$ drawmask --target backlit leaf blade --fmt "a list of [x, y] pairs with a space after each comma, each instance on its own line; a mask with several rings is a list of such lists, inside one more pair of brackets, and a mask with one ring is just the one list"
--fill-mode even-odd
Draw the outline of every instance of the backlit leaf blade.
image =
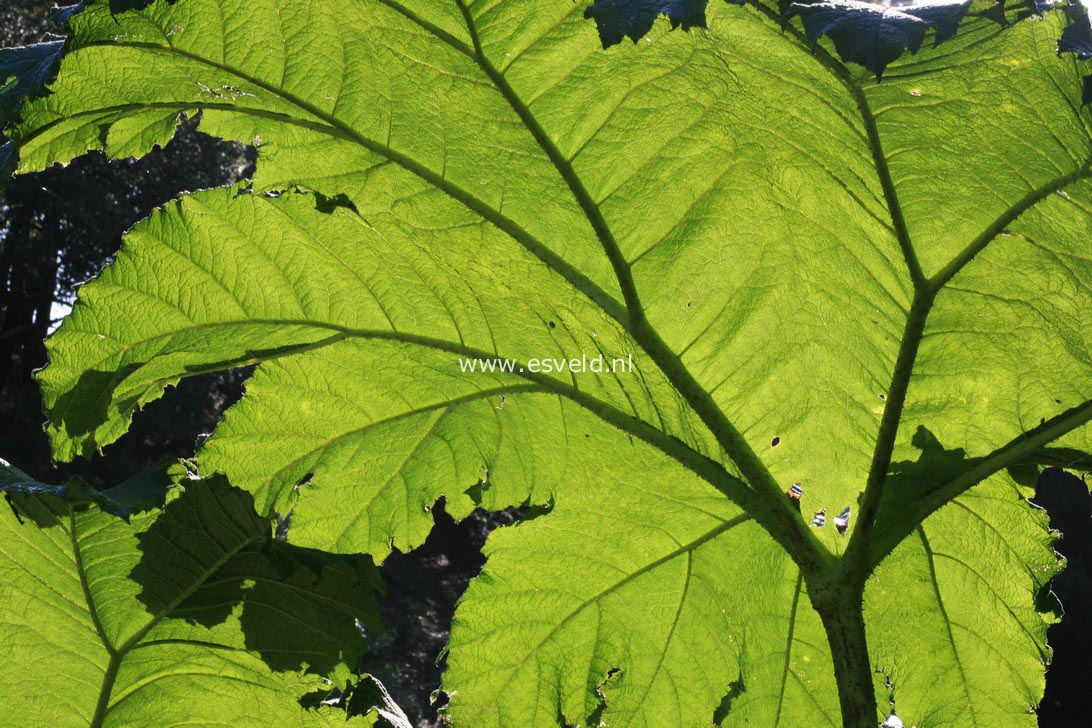
[[[566, 158], [617, 240], [651, 323], [739, 430], [751, 434], [756, 451], [779, 482], [803, 481], [833, 510], [853, 501], [868, 460], [910, 298], [911, 283], [875, 164], [875, 138], [881, 138], [908, 232], [927, 276], [942, 270], [999, 219], [1038, 199], [1035, 193], [1087, 174], [1088, 120], [1074, 111], [1073, 62], [1051, 55], [1063, 21], [1059, 14], [1006, 28], [973, 18], [953, 40], [892, 64], [882, 85], [823, 61], [757, 9], [712, 4], [707, 11], [715, 37], [658, 29], [633, 50], [601, 51], [590, 23], [574, 12], [540, 16], [519, 32], [503, 20], [523, 6], [506, 2], [474, 27], [488, 68], [475, 63], [471, 47], [436, 17], [386, 5], [348, 25], [361, 43], [346, 46], [357, 65], [316, 65], [302, 48], [284, 72], [284, 45], [264, 45], [264, 58], [245, 52], [250, 41], [214, 45], [208, 0], [193, 1], [118, 16], [128, 33], [117, 41], [114, 22], [93, 8], [73, 22], [88, 44], [66, 58], [74, 74], [158, 71], [108, 114], [148, 104], [205, 109], [211, 131], [262, 131], [262, 149], [278, 186], [300, 183], [424, 222], [438, 215], [449, 226], [458, 207], [466, 224], [484, 215], [510, 243], [542, 261], [559, 255], [570, 299], [589, 297], [611, 315], [619, 297], [606, 260], [578, 204], [551, 163], [551, 150]], [[1034, 422], [1077, 404], [1067, 389], [1087, 390], [1087, 352], [1076, 351], [1051, 367], [1022, 367], [1038, 389], [1063, 395], [1014, 403], [997, 394], [945, 419], [959, 430], [983, 419]], [[58, 118], [55, 94], [28, 106], [22, 132], [24, 166], [56, 146], [55, 133], [76, 133], [104, 104], [85, 89]], [[952, 381], [931, 376], [911, 390], [904, 439], [928, 419], [938, 395], [953, 391]], [[352, 78], [370, 65], [400, 91], [394, 117], [366, 102], [369, 91]], [[949, 122], [968, 78], [991, 92], [976, 98], [976, 114], [1005, 128]], [[918, 370], [939, 369], [951, 348], [967, 348], [967, 338], [926, 335], [926, 342], [945, 342], [941, 354], [924, 347]], [[126, 412], [155, 393], [154, 386], [127, 399], [119, 415], [108, 413], [100, 445], [121, 434]], [[283, 329], [258, 334], [275, 351], [288, 336], [309, 345], [319, 337]], [[407, 31], [397, 50], [365, 41], [392, 24]], [[1009, 131], [1037, 123], [1030, 113], [1050, 116], [1052, 133], [1039, 139]], [[1017, 433], [984, 433], [967, 455], [985, 454]], [[986, 49], [953, 72], [943, 60], [967, 47]], [[798, 415], [773, 427], [767, 421], [772, 400]], [[982, 357], [988, 378], [1012, 377], [1009, 365]], [[445, 73], [424, 78], [420, 53], [430, 52]], [[1033, 93], [1043, 97], [1027, 107], [1005, 107], [1005, 98]], [[1046, 68], [1016, 60], [1008, 70], [992, 60], [996, 57], [1038, 57]], [[546, 148], [526, 124], [529, 112], [551, 142]], [[237, 350], [214, 365], [253, 360]], [[428, 147], [440, 127], [460, 132]], [[675, 426], [670, 434], [692, 443], [689, 426]], [[805, 106], [816, 123], [802, 126], [795, 115]], [[327, 15], [307, 30], [325, 38]], [[791, 109], [780, 103], [787, 89], [800, 97]], [[248, 11], [268, 20], [274, 14], [259, 3]], [[343, 98], [319, 96], [331, 87], [349, 89]], [[507, 86], [500, 90], [487, 68], [503, 73]], [[609, 74], [609, 63], [625, 63], [627, 75]], [[503, 211], [491, 189], [505, 183]], [[836, 354], [844, 349], [862, 352], [849, 363]], [[960, 302], [950, 312], [962, 320], [969, 307]], [[78, 449], [59, 436], [61, 455]], [[800, 277], [804, 270], [826, 271], [823, 278]], [[537, 191], [552, 176], [557, 192]], [[644, 213], [649, 196], [656, 198], [655, 214]], [[1071, 338], [1071, 323], [1051, 322]], [[807, 386], [817, 376], [829, 384], [824, 389]], [[410, 126], [391, 126], [395, 119], [414, 118]], [[722, 245], [730, 219], [732, 246]], [[1007, 174], [1018, 158], [1022, 175]], [[873, 111], [860, 117], [861, 98]], [[793, 84], [779, 74], [793, 68]]]
[[[703, 706], [732, 693], [725, 725], [841, 725], [823, 630], [791, 562], [778, 559], [753, 524], [707, 512], [700, 488], [691, 490], [664, 473], [673, 486], [669, 505], [653, 471], [622, 508], [611, 499], [609, 486], [574, 509], [561, 497], [551, 514], [493, 535], [483, 577], [473, 583], [456, 614], [445, 684], [456, 689], [449, 714], [488, 725], [505, 725], [517, 716], [533, 725], [555, 725], [552, 700], [560, 700], [562, 714], [573, 725], [595, 725], [592, 715], [611, 725], [704, 724]], [[999, 475], [933, 515], [882, 564], [866, 593], [866, 618], [881, 707], [893, 697], [899, 715], [918, 724], [1035, 726], [1034, 707], [1044, 687], [1043, 665], [1049, 660], [1045, 631], [1054, 618], [1037, 602], [1060, 567], [1043, 512], [1027, 507], [1030, 491]], [[626, 538], [633, 532], [655, 533], [664, 540]], [[633, 521], [654, 513], [658, 525]], [[729, 691], [726, 675], [739, 675]]]
[[[133, 232], [116, 264], [83, 291], [75, 312], [50, 343], [51, 364], [41, 376], [58, 456], [91, 452], [122, 435], [133, 412], [183, 375], [259, 363], [250, 394], [208, 441], [201, 467], [230, 472], [266, 513], [296, 508], [302, 544], [383, 555], [394, 544], [415, 545], [428, 527], [427, 508], [440, 494], [454, 498], [457, 516], [477, 504], [555, 503], [556, 512], [524, 527], [530, 538], [629, 483], [650, 481], [658, 498], [674, 490], [675, 480], [630, 469], [648, 445], [717, 488], [774, 538], [750, 537], [759, 564], [746, 576], [770, 591], [756, 608], [775, 616], [751, 653], [719, 654], [720, 642], [700, 646], [724, 665], [720, 681], [697, 674], [687, 650], [667, 649], [660, 669], [624, 645], [628, 627], [661, 629], [634, 605], [612, 606], [611, 641], [579, 631], [541, 663], [559, 679], [541, 686], [512, 668], [537, 722], [607, 715], [638, 724], [664, 713], [701, 724], [721, 710], [762, 721], [832, 717], [833, 691], [793, 687], [804, 673], [825, 685], [824, 644], [792, 560], [774, 546], [799, 543], [841, 554], [847, 542], [833, 527], [804, 527], [814, 511], [858, 513], [865, 482], [888, 476], [880, 513], [897, 501], [911, 509], [894, 526], [924, 529], [950, 511], [930, 498], [969, 473], [985, 478], [1054, 439], [1080, 449], [1092, 390], [1088, 329], [1090, 112], [1081, 106], [1079, 62], [1055, 53], [1065, 19], [1057, 12], [1003, 27], [984, 17], [967, 17], [953, 38], [887, 64], [882, 84], [865, 68], [843, 64], [826, 37], [813, 44], [799, 18], [785, 25], [773, 4], [706, 6], [704, 31], [679, 32], [660, 19], [640, 42], [604, 50], [582, 3], [303, 2], [182, 0], [112, 17], [101, 2], [74, 18], [74, 40], [51, 96], [27, 104], [15, 135], [23, 171], [100, 147], [127, 155], [155, 143], [174, 115], [201, 112], [206, 131], [260, 145], [254, 193], [206, 192], [169, 207]], [[1041, 683], [1041, 638], [1032, 629], [1017, 669], [984, 674], [974, 692], [1008, 696], [989, 712], [965, 713], [966, 691], [937, 693], [916, 678], [892, 678], [907, 722], [1020, 724]], [[459, 358], [573, 356], [598, 353], [636, 358], [636, 373], [485, 377], [459, 370]], [[908, 674], [906, 651], [935, 652], [948, 670], [943, 626], [893, 613], [870, 619], [876, 665]], [[463, 668], [449, 677], [459, 720], [472, 725], [519, 712], [499, 684]], [[920, 552], [879, 564], [886, 593], [945, 592], [953, 571], [921, 579]], [[651, 579], [667, 552], [629, 554], [644, 534], [610, 554]], [[681, 615], [711, 614], [712, 598], [691, 604], [676, 584], [656, 586]], [[1027, 590], [1036, 584], [1013, 581], [1002, 600], [1027, 628]], [[701, 566], [735, 578], [750, 564], [740, 549]], [[693, 696], [674, 702], [665, 680], [701, 677]], [[557, 660], [566, 651], [600, 656], [571, 674]], [[498, 537], [498, 555], [518, 553], [517, 529]], [[802, 514], [792, 512], [783, 490], [803, 483]], [[504, 616], [514, 625], [542, 610], [526, 602]], [[516, 651], [497, 645], [486, 655], [508, 666]], [[1041, 533], [1042, 524], [1015, 519], [1011, 527]], [[519, 565], [507, 556], [494, 565], [498, 576]]]
[[[73, 453], [120, 436], [134, 410], [182, 375], [264, 361], [245, 402], [234, 410], [201, 455], [204, 469], [223, 472], [255, 494], [261, 511], [289, 513], [299, 490], [318, 499], [301, 503], [294, 516], [294, 539], [308, 546], [385, 555], [393, 536], [402, 546], [420, 544], [432, 521], [426, 510], [442, 495], [448, 495], [452, 512], [461, 516], [480, 503], [498, 508], [532, 499], [540, 503], [567, 483], [558, 448], [580, 438], [581, 405], [598, 409], [615, 423], [665, 442], [665, 434], [644, 423], [650, 421], [713, 455], [717, 450], [657, 371], [633, 356], [634, 344], [610, 318], [570, 292], [566, 285], [496, 231], [474, 225], [417, 229], [412, 238], [391, 219], [341, 208], [319, 213], [313, 196], [292, 194], [271, 198], [222, 190], [193, 195], [135, 228], [115, 264], [79, 293], [81, 304], [49, 346], [53, 364], [41, 378], [45, 400], [57, 415], [50, 430], [59, 451]], [[474, 373], [461, 367], [495, 359], [529, 367], [532, 359], [566, 360], [600, 356], [633, 369], [623, 373]], [[148, 314], [140, 323], [103, 329], [95, 310], [139, 302]], [[269, 297], [266, 281], [273, 276], [297, 288], [289, 298]], [[202, 235], [181, 247], [171, 240], [183, 226]], [[88, 372], [80, 360], [90, 350], [98, 363]], [[339, 505], [346, 494], [354, 506]]]
[[[714, 491], [677, 468], [660, 466], [647, 447], [626, 448], [627, 467], [612, 466], [609, 478], [585, 477], [580, 494], [560, 494], [551, 513], [493, 534], [487, 546], [488, 565], [460, 602], [453, 627], [444, 686], [453, 693], [448, 713], [456, 724], [553, 726], [563, 722], [574, 725], [709, 725], [716, 707], [733, 693], [726, 723], [840, 725], [837, 699], [822, 629], [793, 563], [771, 546], [761, 529], [740, 511], [726, 507]], [[620, 487], [627, 493], [621, 502], [614, 496]]]
[[1046, 512], [1030, 507], [1025, 499], [1034, 495], [1034, 489], [1020, 486], [1003, 473], [976, 487], [930, 517], [881, 564], [866, 591], [865, 613], [874, 665], [892, 684], [896, 709], [919, 724], [1037, 726], [1034, 710], [1045, 687], [1044, 666], [1050, 659], [1045, 630], [1058, 617], [1049, 610], [1048, 583], [1062, 567], [1051, 545], [1055, 536], [1048, 533]]

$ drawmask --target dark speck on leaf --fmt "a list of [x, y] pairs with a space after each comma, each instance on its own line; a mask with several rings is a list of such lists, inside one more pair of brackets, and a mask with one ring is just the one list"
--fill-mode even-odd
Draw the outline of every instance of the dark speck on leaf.
[[778, 436], [774, 436], [771, 442], [771, 447], [775, 447], [779, 445], [780, 441], [780, 437]]

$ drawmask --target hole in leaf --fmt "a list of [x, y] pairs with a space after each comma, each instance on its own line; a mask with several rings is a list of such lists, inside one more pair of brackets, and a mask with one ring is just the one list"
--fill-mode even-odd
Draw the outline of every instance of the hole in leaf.
[[596, 687], [595, 694], [599, 701], [597, 706], [593, 712], [589, 715], [587, 723], [590, 726], [602, 725], [602, 716], [607, 706], [606, 696], [604, 689], [611, 681], [621, 674], [620, 668], [616, 667], [612, 667], [606, 673], [604, 680]]
[[771, 443], [771, 447], [775, 447], [779, 445], [780, 443], [780, 436], [776, 436], [772, 438]]
[[716, 709], [713, 716], [713, 724], [717, 726], [721, 726], [727, 717], [731, 709], [732, 703], [745, 691], [745, 687], [742, 675], [730, 684], [727, 692], [723, 697], [720, 703]]

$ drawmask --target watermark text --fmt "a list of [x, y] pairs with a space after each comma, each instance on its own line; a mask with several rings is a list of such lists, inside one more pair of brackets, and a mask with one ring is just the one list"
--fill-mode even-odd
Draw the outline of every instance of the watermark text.
[[563, 373], [630, 373], [634, 372], [632, 356], [610, 358], [599, 355], [590, 357], [584, 355], [573, 358], [530, 358], [524, 364], [514, 360], [498, 358], [462, 358], [458, 361], [460, 369], [463, 373], [538, 373], [544, 374]]

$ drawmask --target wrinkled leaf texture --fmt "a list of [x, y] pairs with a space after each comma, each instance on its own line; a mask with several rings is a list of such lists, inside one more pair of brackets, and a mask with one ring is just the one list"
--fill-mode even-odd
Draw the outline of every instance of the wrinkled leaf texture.
[[[291, 540], [302, 547], [384, 555], [422, 543], [439, 496], [457, 518], [474, 508], [546, 503], [548, 513], [489, 538], [487, 567], [459, 603], [444, 682], [455, 725], [731, 725], [841, 725], [828, 646], [796, 560], [808, 552], [841, 554], [857, 531], [871, 469], [885, 485], [866, 545], [874, 574], [865, 593], [865, 616], [879, 705], [893, 698], [907, 726], [1031, 726], [1042, 691], [1048, 621], [1035, 602], [1057, 568], [1044, 515], [1028, 506], [1029, 487], [1004, 469], [1046, 444], [1088, 452], [1092, 205], [1092, 112], [1081, 104], [1081, 59], [1056, 52], [1067, 19], [1061, 11], [1030, 16], [973, 4], [951, 36], [950, 15], [805, 6], [785, 15], [776, 4], [418, 0], [180, 0], [113, 15], [102, 1], [73, 16], [66, 56], [49, 94], [25, 105], [13, 137], [24, 172], [95, 149], [126, 157], [167, 141], [178, 116], [200, 114], [205, 132], [259, 145], [257, 176], [245, 189], [202, 191], [170, 204], [130, 232], [115, 263], [81, 290], [77, 307], [48, 345], [51, 364], [40, 374], [55, 454], [62, 459], [88, 454], [122, 436], [134, 411], [184, 375], [258, 363], [246, 393], [203, 447], [198, 461], [253, 494], [261, 513], [292, 513]], [[529, 360], [598, 355], [634, 360], [634, 372], [531, 373]], [[897, 48], [850, 47], [848, 12]], [[854, 508], [847, 535], [806, 525], [813, 511], [839, 512]], [[460, 358], [510, 359], [515, 371], [464, 372]], [[801, 515], [783, 492], [802, 483]]]

